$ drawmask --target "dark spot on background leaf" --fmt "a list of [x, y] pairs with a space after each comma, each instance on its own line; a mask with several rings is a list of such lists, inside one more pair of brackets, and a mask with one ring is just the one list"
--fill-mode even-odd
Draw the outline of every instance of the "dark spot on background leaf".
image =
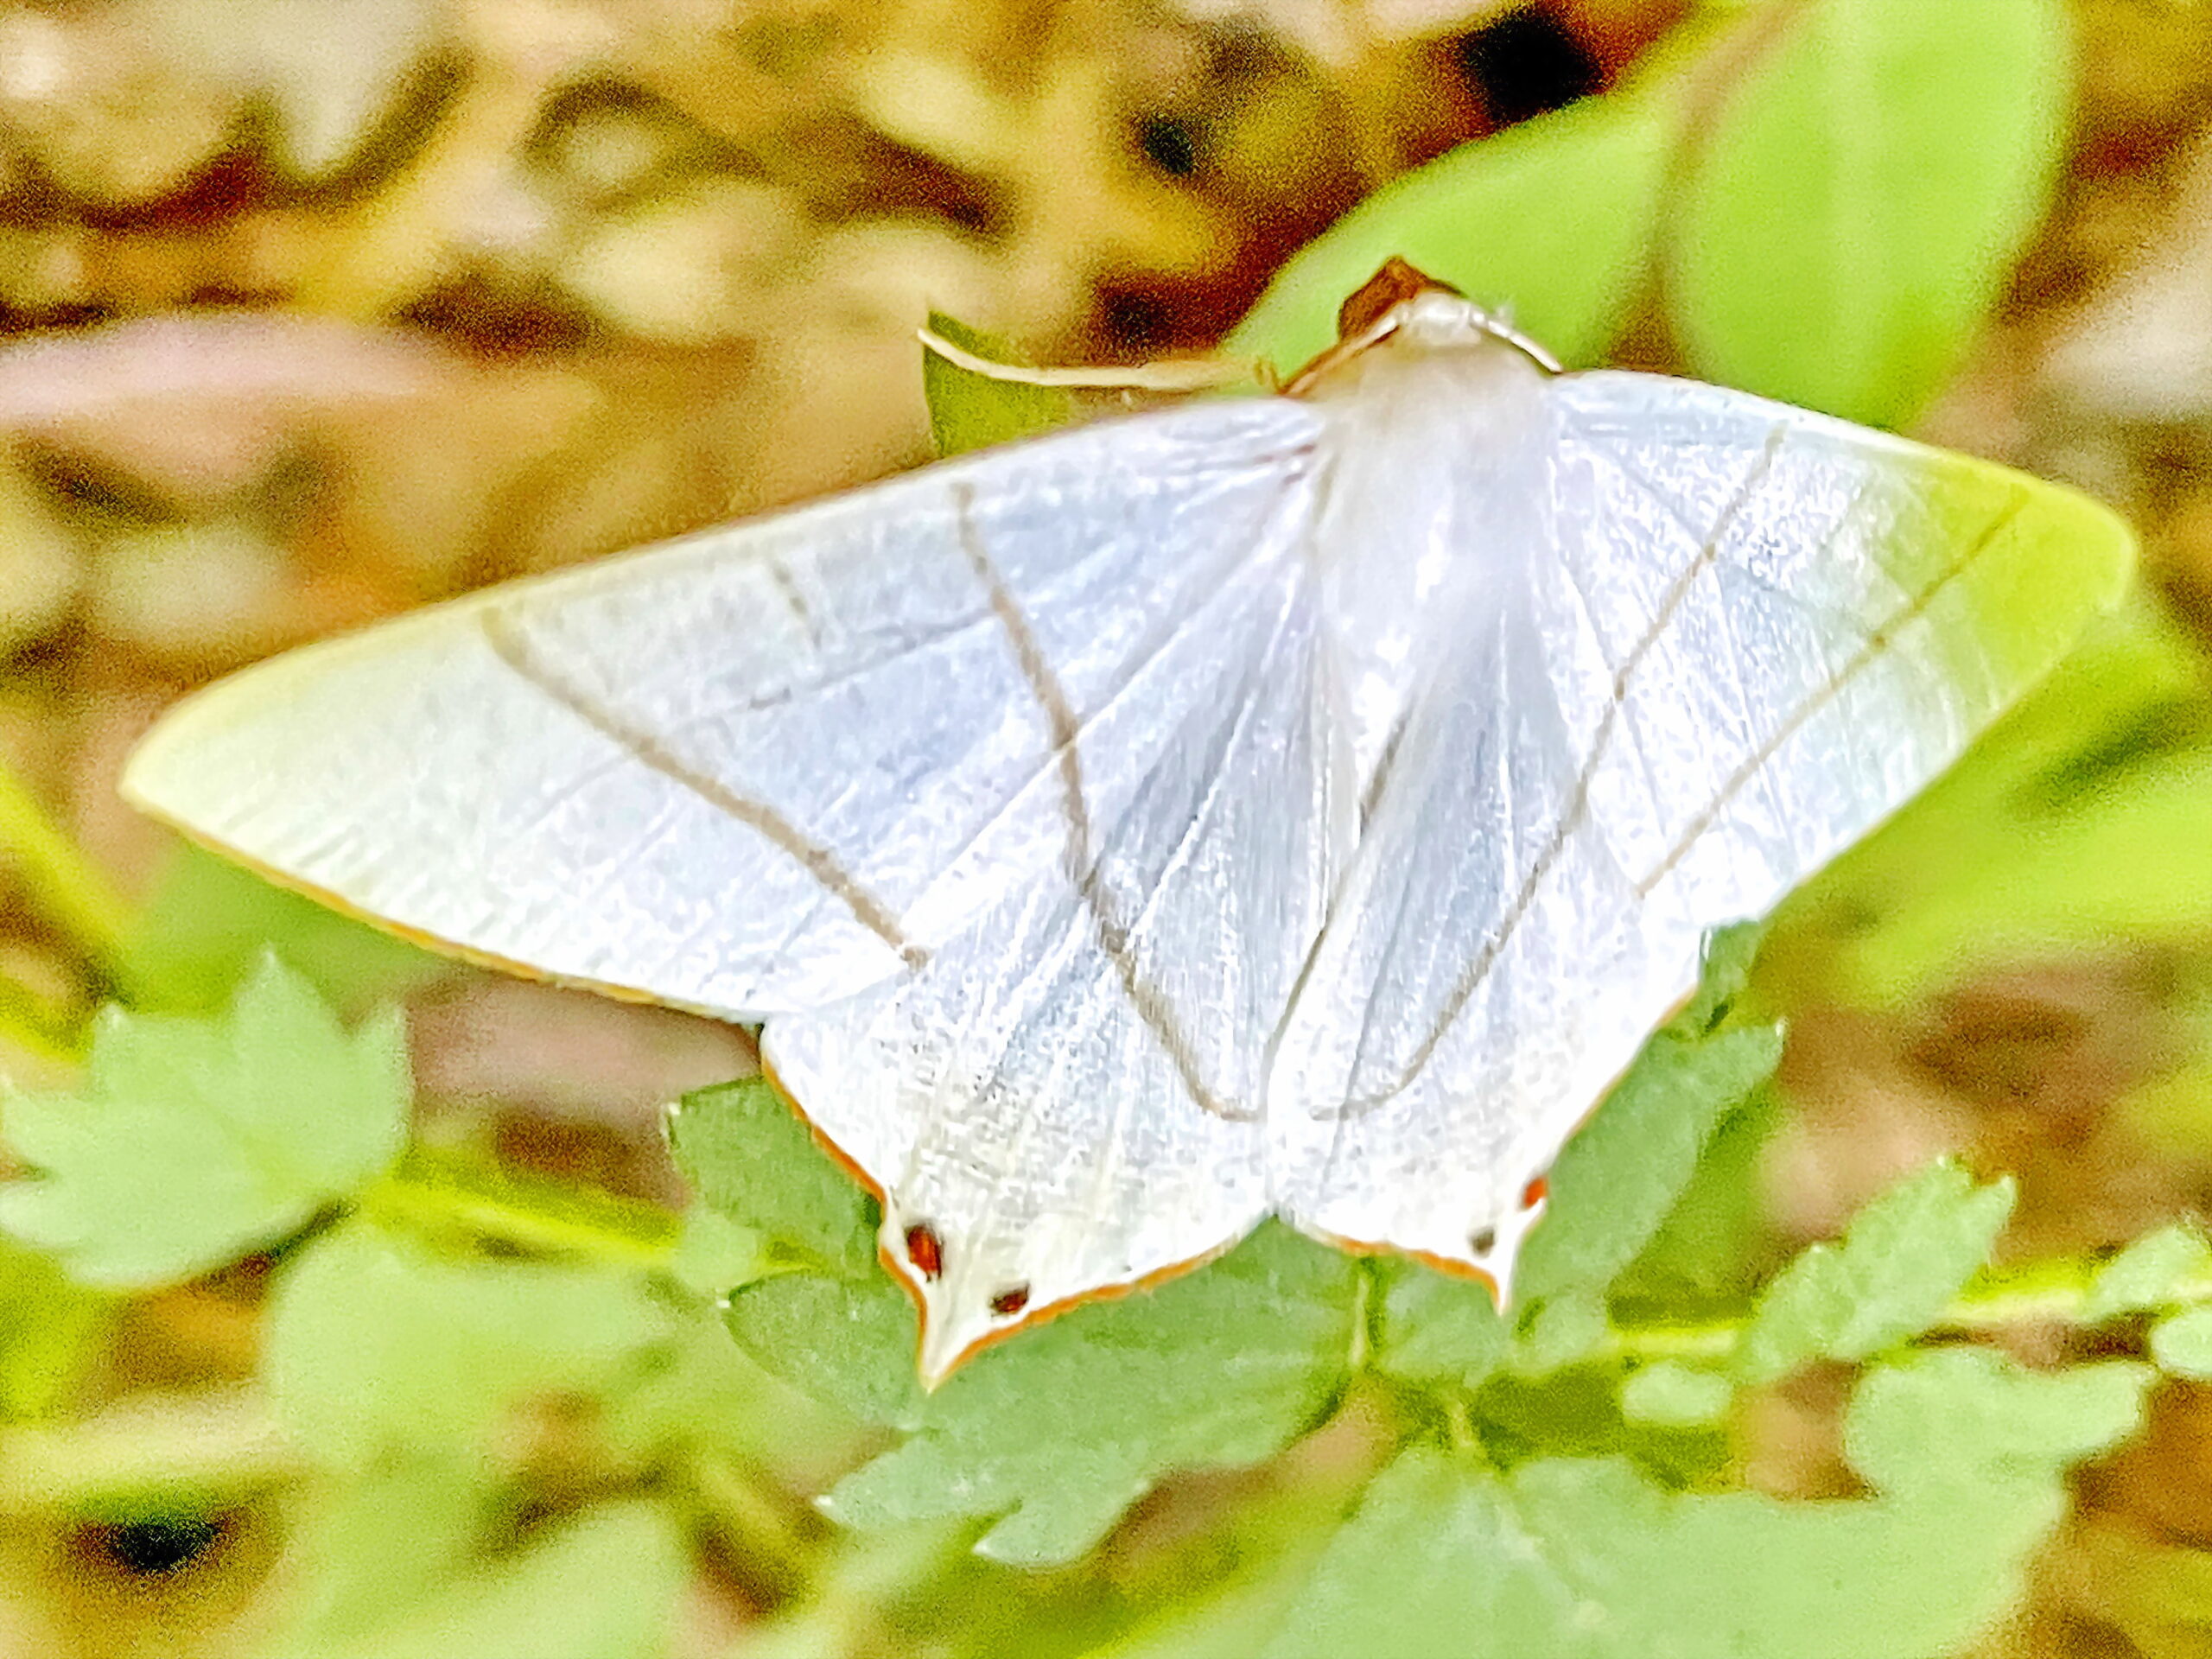
[[1571, 104], [1601, 89], [1601, 66], [1561, 21], [1543, 10], [1530, 10], [1513, 14], [1460, 37], [1453, 49], [1461, 71], [1498, 126], [1509, 126]]
[[218, 1541], [225, 1528], [219, 1520], [197, 1516], [156, 1516], [118, 1524], [97, 1524], [86, 1527], [78, 1536], [78, 1548], [95, 1560], [135, 1577], [161, 1577], [182, 1570], [200, 1559]]
[[1177, 117], [1157, 115], [1143, 118], [1138, 124], [1137, 145], [1147, 160], [1165, 173], [1179, 177], [1186, 176], [1198, 169], [1204, 153], [1200, 137], [1189, 121]]

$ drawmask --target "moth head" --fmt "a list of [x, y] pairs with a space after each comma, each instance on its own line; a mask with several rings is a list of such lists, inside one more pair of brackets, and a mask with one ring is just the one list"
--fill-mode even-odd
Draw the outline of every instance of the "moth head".
[[1343, 365], [1385, 344], [1401, 344], [1422, 353], [1433, 353], [1499, 342], [1517, 351], [1548, 373], [1561, 372], [1561, 365], [1540, 344], [1515, 328], [1508, 318], [1477, 304], [1454, 287], [1427, 274], [1394, 255], [1338, 309], [1337, 341], [1293, 376], [1284, 389], [1293, 396], [1303, 395]]
[[1430, 293], [1440, 294], [1465, 304], [1465, 297], [1460, 289], [1422, 272], [1403, 258], [1394, 255], [1385, 261], [1378, 271], [1342, 303], [1338, 316], [1338, 344], [1349, 346], [1370, 343], [1377, 337], [1374, 331], [1400, 308]]

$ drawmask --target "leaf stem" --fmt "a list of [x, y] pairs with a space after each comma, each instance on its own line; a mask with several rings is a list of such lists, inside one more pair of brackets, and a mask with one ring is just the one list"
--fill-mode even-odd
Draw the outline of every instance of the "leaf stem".
[[[2102, 1261], [2082, 1255], [2039, 1259], [2012, 1268], [1985, 1269], [1954, 1300], [1930, 1328], [1936, 1333], [1977, 1334], [2035, 1321], [2087, 1326], [2090, 1294]], [[1592, 1357], [1647, 1363], [1667, 1359], [1720, 1365], [1731, 1359], [1751, 1319], [1748, 1309], [1745, 1313], [1693, 1321], [1630, 1322], [1617, 1324]], [[2212, 1303], [2212, 1274], [2180, 1283], [2165, 1305], [2169, 1311]]]
[[4, 765], [0, 765], [0, 852], [13, 855], [32, 905], [76, 941], [111, 980], [116, 978], [124, 957], [132, 912], [103, 872], [57, 826], [25, 783]]
[[522, 1249], [582, 1257], [634, 1270], [659, 1271], [669, 1265], [682, 1227], [678, 1217], [656, 1205], [617, 1197], [594, 1187], [511, 1173], [477, 1154], [416, 1145], [359, 1198], [360, 1208], [372, 1216], [416, 1231], [461, 1230]]

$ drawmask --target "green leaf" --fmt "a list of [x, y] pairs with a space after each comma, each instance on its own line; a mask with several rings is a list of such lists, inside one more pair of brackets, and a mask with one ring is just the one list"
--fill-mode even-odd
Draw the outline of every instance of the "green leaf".
[[2212, 1380], [2212, 1307], [2199, 1307], [2181, 1312], [2158, 1322], [2148, 1333], [2149, 1353], [2160, 1370], [2170, 1375], [2196, 1381]]
[[[1710, 942], [1700, 988], [1672, 1022], [1650, 1041], [1587, 1124], [1568, 1141], [1548, 1173], [1547, 1212], [1526, 1243], [1513, 1279], [1516, 1306], [1540, 1305], [1518, 1339], [1486, 1288], [1412, 1263], [1379, 1263], [1375, 1361], [1381, 1370], [1411, 1381], [1478, 1384], [1509, 1359], [1518, 1374], [1535, 1375], [1571, 1363], [1604, 1335], [1603, 1313], [1592, 1300], [1649, 1242], [1689, 1184], [1713, 1128], [1770, 1074], [1781, 1054], [1778, 1027], [1713, 1031], [1744, 987], [1760, 937], [1756, 926], [1718, 931]], [[1573, 1325], [1545, 1319], [1541, 1304], [1554, 1298], [1572, 1306]]]
[[318, 1239], [288, 1265], [270, 1300], [264, 1348], [264, 1372], [276, 1415], [305, 1451], [334, 1466], [361, 1466], [395, 1447], [471, 1449], [517, 1405], [552, 1394], [603, 1395], [675, 1338], [671, 1320], [634, 1279], [548, 1263], [446, 1259], [405, 1238], [358, 1223]]
[[1847, 1440], [1878, 1485], [1907, 1455], [1918, 1465], [1876, 1498], [1793, 1503], [1752, 1493], [1669, 1493], [1618, 1459], [1546, 1459], [1503, 1475], [1471, 1457], [1414, 1448], [1374, 1481], [1354, 1518], [1339, 1531], [1267, 1655], [1276, 1659], [1375, 1652], [1399, 1659], [1478, 1659], [1541, 1654], [1554, 1659], [1907, 1659], [1949, 1652], [1996, 1620], [2016, 1597], [2024, 1561], [2064, 1509], [2063, 1465], [2125, 1435], [2139, 1417], [2144, 1368], [2112, 1365], [2043, 1377], [1985, 1353], [1960, 1351], [1871, 1374], [1853, 1403]]
[[1375, 1328], [1374, 1363], [1384, 1372], [1416, 1382], [1456, 1382], [1465, 1387], [1477, 1386], [1503, 1365], [1514, 1341], [1513, 1324], [1499, 1310], [1489, 1287], [1435, 1271], [1409, 1260], [1385, 1258], [1373, 1266], [1381, 1294]]
[[1736, 1358], [1737, 1373], [1747, 1382], [1768, 1382], [1814, 1359], [1859, 1361], [1926, 1330], [1986, 1260], [1991, 1245], [2010, 1216], [2016, 1192], [2009, 1178], [1978, 1188], [1967, 1170], [1941, 1160], [1873, 1200], [1855, 1217], [1840, 1245], [1814, 1244], [1785, 1267], [1762, 1295]]
[[690, 1093], [670, 1111], [667, 1128], [676, 1160], [705, 1205], [760, 1235], [791, 1263], [830, 1268], [847, 1274], [868, 1271], [875, 1262], [875, 1205], [850, 1178], [826, 1156], [803, 1120], [765, 1078], [753, 1077]]
[[[992, 378], [958, 365], [925, 346], [923, 356], [923, 381], [936, 451], [941, 458], [1035, 435], [1067, 424], [1072, 416], [1072, 401], [1067, 391]], [[940, 313], [930, 313], [930, 328], [948, 341], [989, 361], [1027, 367], [1006, 343]]]
[[1515, 1273], [1515, 1294], [1534, 1300], [1573, 1292], [1601, 1290], [1637, 1256], [1688, 1185], [1702, 1151], [1719, 1122], [1771, 1074], [1781, 1056], [1779, 1027], [1747, 1028], [1686, 1039], [1671, 1027], [1654, 1038], [1592, 1117], [1563, 1147], [1549, 1172], [1547, 1211], [1528, 1238]]
[[913, 1428], [922, 1421], [923, 1396], [916, 1370], [917, 1325], [913, 1306], [905, 1293], [881, 1274], [855, 1279], [792, 1272], [748, 1285], [731, 1297], [728, 1318], [732, 1336], [756, 1361], [811, 1395], [864, 1421], [902, 1428]]
[[1724, 1375], [1671, 1362], [1661, 1362], [1638, 1369], [1624, 1382], [1619, 1397], [1623, 1415], [1630, 1421], [1669, 1427], [1706, 1427], [1724, 1419], [1736, 1394], [1733, 1380]]
[[1333, 343], [1338, 308], [1394, 254], [1502, 313], [1571, 367], [1595, 362], [1621, 326], [1653, 238], [1675, 118], [1671, 105], [1634, 93], [1587, 100], [1458, 149], [1382, 188], [1288, 261], [1225, 346], [1233, 353], [1266, 357], [1287, 372]]
[[2106, 1362], [2048, 1373], [2031, 1371], [1986, 1350], [1961, 1347], [1920, 1352], [1871, 1370], [1854, 1394], [1845, 1423], [1845, 1449], [1853, 1465], [1884, 1491], [1904, 1497], [1929, 1494], [1948, 1500], [1958, 1486], [1983, 1490], [2004, 1481], [2037, 1484], [2053, 1478], [2068, 1465], [2109, 1449], [2140, 1428], [2145, 1392], [2155, 1378], [2150, 1367], [2130, 1362]]
[[759, 1231], [733, 1220], [716, 1211], [696, 1205], [685, 1213], [677, 1246], [668, 1262], [668, 1271], [683, 1287], [702, 1297], [720, 1297], [772, 1271], [772, 1247]]
[[238, 865], [188, 842], [168, 861], [133, 932], [124, 969], [126, 1001], [145, 1011], [207, 1013], [225, 1005], [267, 952], [273, 950], [342, 1012], [359, 1011], [398, 998], [454, 969], [454, 963], [275, 884]]
[[1586, 1292], [1554, 1295], [1533, 1307], [1522, 1320], [1504, 1369], [1523, 1379], [1544, 1376], [1588, 1359], [1602, 1347], [1611, 1332], [1605, 1306], [1596, 1294]]
[[1747, 1294], [1758, 1270], [1761, 1247], [1768, 1237], [1760, 1176], [1762, 1154], [1781, 1116], [1778, 1097], [1770, 1085], [1756, 1090], [1742, 1105], [1728, 1113], [1706, 1145], [1692, 1179], [1652, 1238], [1610, 1288], [1613, 1298], [1663, 1304], [1738, 1299]]
[[1352, 1339], [1355, 1267], [1340, 1254], [1269, 1224], [1222, 1261], [1153, 1290], [1083, 1308], [978, 1356], [926, 1400], [918, 1434], [839, 1484], [825, 1503], [834, 1518], [861, 1528], [950, 1516], [999, 1517], [976, 1547], [988, 1557], [1031, 1567], [1070, 1560], [1090, 1548], [1124, 1509], [1171, 1468], [1249, 1463], [1274, 1452], [1319, 1420], [1344, 1382]]
[[2200, 1291], [2212, 1277], [2212, 1247], [2198, 1227], [2177, 1222], [2133, 1241], [2097, 1271], [2080, 1313], [2084, 1323], [2096, 1324], [2121, 1313], [2167, 1308], [2192, 1291]]
[[2049, 205], [2066, 123], [2071, 49], [2067, 11], [2053, 0], [1823, 0], [1799, 10], [1791, 36], [1751, 68], [1704, 130], [1673, 232], [1669, 295], [1679, 331], [1700, 375], [1866, 423], [1897, 426], [1910, 416], [1948, 373], [1994, 302], [2012, 264]]
[[324, 1205], [348, 1195], [393, 1161], [405, 1137], [410, 1083], [402, 1031], [396, 1015], [372, 1019], [349, 1036], [303, 980], [269, 957], [247, 982], [227, 1014], [207, 1019], [107, 1013], [98, 1027], [84, 1084], [73, 1093], [15, 1097], [6, 1103], [8, 1141], [37, 1175], [0, 1189], [0, 1226], [58, 1254], [74, 1277], [105, 1286], [152, 1285], [179, 1280], [225, 1263], [296, 1230]]

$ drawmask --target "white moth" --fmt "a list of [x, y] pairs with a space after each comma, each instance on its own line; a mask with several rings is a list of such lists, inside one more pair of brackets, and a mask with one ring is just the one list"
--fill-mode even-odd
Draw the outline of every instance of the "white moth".
[[1706, 931], [1762, 912], [1940, 772], [2121, 582], [2126, 535], [2092, 503], [2033, 480], [1729, 391], [1624, 372], [1560, 374], [1471, 303], [1395, 264], [1347, 308], [1347, 338], [1279, 397], [1208, 400], [1060, 432], [576, 571], [492, 590], [257, 667], [184, 702], [133, 757], [124, 788], [145, 809], [290, 884], [473, 957], [765, 1027], [763, 1053], [783, 1089], [883, 1201], [882, 1249], [922, 1306], [921, 1371], [934, 1381], [983, 1342], [1044, 1313], [1193, 1265], [1274, 1214], [1319, 1238], [1402, 1252], [1504, 1285], [1558, 1148], [1694, 982]]

